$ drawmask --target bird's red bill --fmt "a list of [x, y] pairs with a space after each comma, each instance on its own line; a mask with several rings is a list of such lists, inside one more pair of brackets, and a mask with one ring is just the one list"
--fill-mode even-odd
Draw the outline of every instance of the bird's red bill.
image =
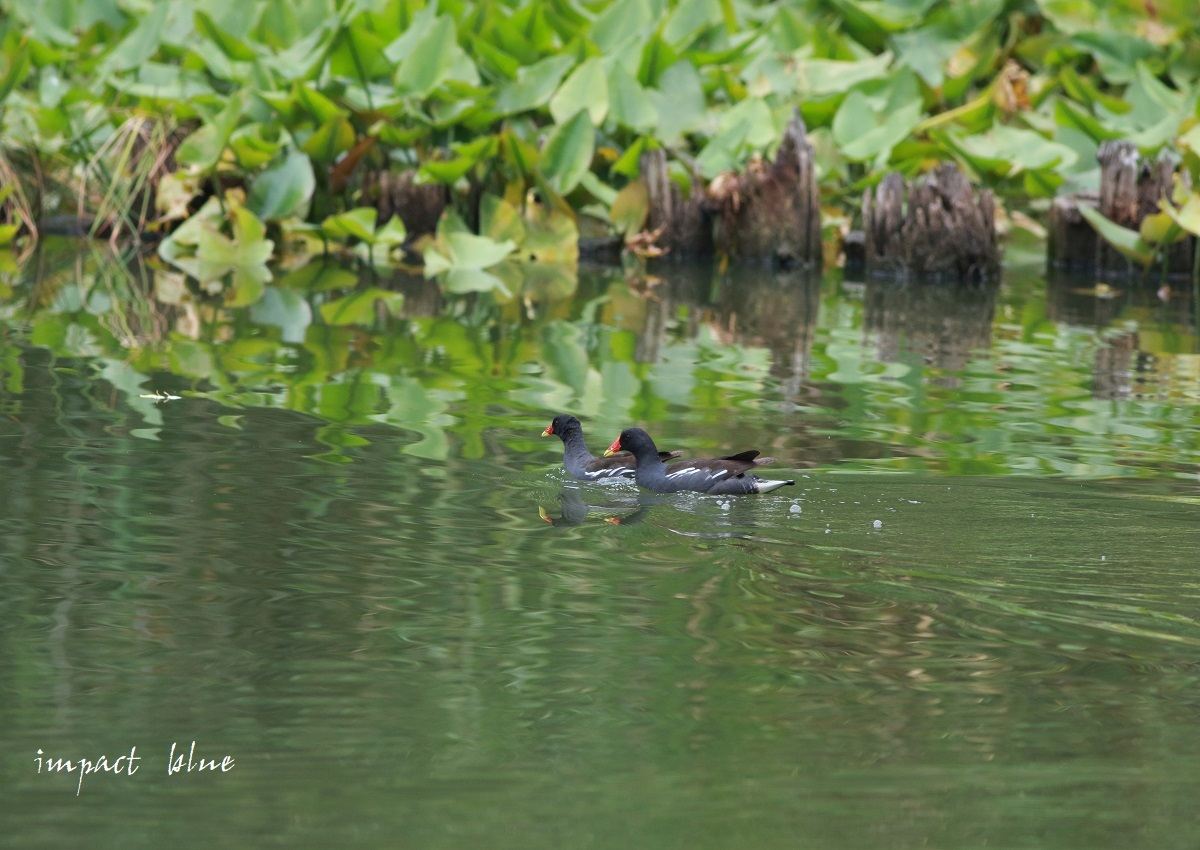
[[553, 434], [553, 423], [542, 432], [542, 436], [548, 436]]
[[619, 436], [608, 448], [605, 453], [605, 456], [608, 456], [622, 450]]

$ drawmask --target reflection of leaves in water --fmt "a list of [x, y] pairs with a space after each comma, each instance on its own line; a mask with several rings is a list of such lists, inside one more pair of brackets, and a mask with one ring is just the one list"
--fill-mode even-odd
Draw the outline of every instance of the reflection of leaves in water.
[[[396, 451], [431, 459], [487, 457], [512, 442], [493, 433], [498, 416], [520, 410], [539, 423], [548, 411], [570, 410], [595, 423], [596, 442], [616, 436], [608, 430], [636, 419], [698, 446], [731, 444], [730, 428], [746, 429], [745, 439], [786, 461], [888, 471], [931, 470], [962, 474], [1050, 474], [1077, 477], [1192, 473], [1200, 457], [1200, 373], [1193, 334], [1161, 324], [1157, 313], [1130, 306], [1124, 315], [1138, 324], [1139, 347], [1156, 355], [1145, 364], [1128, 351], [1128, 397], [1118, 403], [1096, 396], [1092, 368], [1098, 332], [1056, 321], [1034, 285], [998, 295], [994, 322], [985, 313], [971, 344], [944, 356], [948, 338], [961, 342], [967, 307], [956, 299], [931, 299], [918, 311], [828, 290], [806, 356], [793, 416], [779, 418], [780, 370], [794, 365], [735, 331], [719, 305], [685, 293], [670, 277], [648, 298], [609, 278], [581, 281], [577, 302], [507, 303], [490, 293], [418, 301], [403, 277], [363, 279], [350, 268], [319, 260], [283, 274], [247, 309], [207, 296], [172, 272], [163, 287], [156, 271], [140, 276], [101, 251], [55, 266], [34, 287], [17, 286], [0, 307], [7, 345], [41, 346], [61, 357], [89, 358], [150, 430], [162, 427], [162, 409], [143, 395], [159, 387], [189, 398], [170, 409], [193, 409], [190, 399], [200, 395], [233, 408], [259, 406], [304, 411], [349, 433], [381, 424], [397, 429]], [[0, 364], [21, 362], [20, 348], [0, 346]], [[6, 383], [23, 386], [22, 370], [0, 365]], [[738, 280], [739, 293], [752, 300], [752, 280]], [[890, 319], [872, 322], [867, 312], [882, 308]], [[343, 443], [335, 452], [353, 458], [356, 446]], [[165, 370], [183, 379], [175, 384], [158, 378]]]
[[138, 429], [134, 431], [135, 435], [157, 440], [157, 435], [163, 424], [162, 412], [155, 400], [144, 397], [143, 386], [148, 378], [125, 363], [109, 360], [98, 370], [98, 376], [107, 381], [122, 395], [127, 405], [138, 413], [150, 428]]
[[316, 292], [354, 288], [358, 282], [358, 276], [352, 271], [344, 266], [331, 262], [318, 259], [313, 260], [281, 277], [277, 281], [277, 285], [306, 295]]
[[315, 438], [318, 442], [330, 447], [329, 451], [309, 456], [310, 458], [332, 463], [353, 463], [353, 458], [346, 455], [340, 450], [346, 447], [357, 447], [369, 445], [370, 441], [362, 437], [347, 431], [344, 425], [329, 425], [318, 429]]
[[387, 291], [376, 287], [352, 293], [321, 305], [320, 314], [327, 323], [335, 325], [373, 325], [377, 317], [377, 306], [382, 305], [392, 315], [398, 314], [404, 296], [400, 293]]
[[330, 422], [349, 423], [366, 423], [377, 412], [381, 393], [379, 386], [361, 371], [354, 371], [346, 374], [341, 381], [323, 383], [310, 388], [311, 411]]
[[473, 234], [457, 216], [448, 213], [439, 223], [436, 237], [426, 248], [424, 256], [426, 277], [437, 277], [447, 291], [457, 293], [476, 292], [488, 292], [496, 288], [504, 289], [502, 281], [485, 270], [499, 263], [515, 250], [517, 244], [509, 239], [497, 240], [489, 237]]
[[444, 459], [450, 454], [445, 429], [456, 421], [447, 414], [448, 403], [462, 398], [460, 393], [427, 389], [414, 379], [405, 377], [396, 377], [389, 381], [383, 390], [388, 404], [383, 416], [384, 421], [421, 435], [421, 440], [402, 449], [406, 453], [431, 459]]
[[542, 330], [542, 360], [552, 378], [572, 388], [578, 397], [584, 396], [590, 372], [590, 367], [588, 355], [582, 344], [582, 333], [577, 327], [565, 322], [552, 322]]
[[259, 301], [250, 307], [250, 319], [260, 324], [278, 327], [282, 333], [282, 341], [289, 343], [303, 343], [305, 331], [312, 321], [313, 313], [308, 301], [299, 293], [292, 290], [273, 287], [267, 287]]
[[[272, 254], [274, 242], [265, 238], [264, 224], [231, 196], [227, 200], [229, 211], [227, 215], [216, 198], [210, 199], [202, 209], [164, 240], [159, 249], [160, 256], [196, 279], [208, 291], [220, 292], [224, 287], [230, 307], [254, 303], [263, 292], [263, 284], [272, 278], [266, 264]], [[230, 236], [224, 232], [224, 227], [229, 227]]]
[[436, 276], [448, 293], [496, 292], [501, 299], [559, 300], [570, 295], [577, 285], [578, 230], [571, 216], [562, 211], [531, 203], [522, 210], [500, 198], [486, 194], [481, 203], [480, 235], [472, 234], [457, 216], [446, 216], [439, 225], [437, 238], [425, 251], [425, 275]]

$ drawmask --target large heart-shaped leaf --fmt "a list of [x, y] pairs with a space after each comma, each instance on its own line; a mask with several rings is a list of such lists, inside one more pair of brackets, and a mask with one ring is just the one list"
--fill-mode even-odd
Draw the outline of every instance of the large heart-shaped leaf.
[[708, 109], [699, 75], [694, 66], [684, 60], [676, 63], [662, 73], [657, 88], [646, 92], [659, 117], [658, 138], [663, 145], [675, 145], [682, 141], [684, 135], [701, 129], [709, 117]]
[[598, 57], [592, 57], [581, 64], [570, 74], [550, 101], [549, 108], [554, 120], [560, 125], [565, 123], [581, 110], [587, 110], [593, 126], [599, 126], [607, 115], [609, 103], [608, 83], [603, 61]]
[[374, 208], [364, 207], [347, 211], [343, 213], [327, 217], [322, 223], [321, 230], [328, 237], [332, 239], [343, 239], [352, 238], [372, 245], [374, 241], [377, 212]]
[[594, 151], [595, 132], [587, 110], [580, 110], [571, 119], [557, 127], [548, 139], [539, 163], [542, 172], [553, 188], [561, 194], [567, 194], [577, 185], [590, 167]]
[[355, 142], [355, 133], [352, 125], [345, 115], [340, 114], [321, 124], [302, 146], [302, 151], [310, 156], [313, 162], [324, 165], [331, 165], [344, 153], [352, 148]]
[[195, 24], [197, 33], [212, 43], [227, 57], [231, 60], [245, 62], [255, 60], [258, 56], [257, 51], [248, 43], [232, 35], [217, 24], [209, 14], [201, 10], [197, 10], [195, 14]]
[[263, 220], [277, 220], [293, 215], [304, 215], [315, 188], [315, 177], [310, 159], [306, 154], [290, 147], [285, 156], [274, 165], [257, 176], [252, 185], [247, 202], [248, 207]]
[[395, 85], [400, 94], [424, 98], [445, 78], [457, 59], [459, 51], [454, 20], [448, 15], [439, 16], [423, 36], [404, 57], [395, 75]]
[[514, 114], [545, 106], [558, 87], [560, 81], [574, 61], [570, 55], [557, 54], [525, 67], [519, 71], [515, 80], [502, 86], [496, 96], [495, 108], [502, 115]]
[[654, 128], [658, 122], [658, 114], [647, 92], [632, 74], [619, 63], [615, 63], [608, 76], [609, 114], [617, 124], [640, 132]]
[[171, 7], [170, 3], [156, 3], [151, 6], [146, 14], [140, 18], [137, 24], [116, 46], [107, 56], [104, 63], [107, 70], [114, 72], [120, 72], [138, 68], [152, 58], [162, 44], [164, 29]]
[[441, 235], [425, 252], [425, 273], [427, 277], [446, 271], [469, 269], [483, 269], [496, 264], [512, 253], [516, 246], [511, 240], [496, 241], [487, 237], [479, 236], [465, 232], [453, 232]]
[[230, 97], [224, 108], [182, 142], [174, 155], [178, 163], [193, 166], [202, 172], [207, 172], [216, 166], [224, 152], [243, 112], [244, 106], [244, 97], [238, 93]]
[[1093, 227], [1101, 238], [1124, 256], [1143, 265], [1148, 265], [1154, 261], [1155, 255], [1154, 248], [1145, 242], [1138, 231], [1128, 229], [1110, 220], [1091, 207], [1082, 204], [1077, 207], [1079, 212]]
[[1180, 208], [1175, 208], [1165, 199], [1161, 200], [1159, 206], [1176, 223], [1178, 227], [1195, 236], [1200, 236], [1200, 194], [1190, 194]]

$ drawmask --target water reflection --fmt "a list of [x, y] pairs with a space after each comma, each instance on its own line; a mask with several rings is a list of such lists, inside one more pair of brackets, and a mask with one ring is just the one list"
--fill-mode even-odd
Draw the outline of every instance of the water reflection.
[[446, 310], [447, 298], [436, 280], [400, 270], [395, 270], [386, 277], [386, 288], [402, 293], [403, 297], [402, 315], [408, 318], [431, 318], [439, 316]]
[[[279, 272], [261, 291], [203, 292], [180, 275], [93, 248], [76, 255], [51, 242], [34, 265], [18, 273], [0, 306], [6, 344], [0, 402], [11, 408], [22, 379], [24, 350], [40, 347], [58, 358], [81, 358], [119, 403], [141, 418], [124, 425], [137, 438], [160, 439], [166, 418], [155, 393], [210, 399], [231, 408], [267, 407], [308, 412], [321, 460], [345, 464], [355, 445], [385, 433], [406, 435], [401, 452], [430, 460], [531, 450], [491, 431], [496, 416], [517, 413], [538, 422], [551, 410], [572, 410], [593, 419], [606, 434], [638, 421], [682, 447], [758, 445], [796, 468], [852, 463], [862, 468], [915, 468], [996, 473], [1129, 474], [1128, 440], [1136, 434], [1138, 463], [1181, 473], [1200, 461], [1194, 421], [1200, 414], [1200, 356], [1180, 298], [1148, 303], [1110, 298], [1123, 328], [1102, 332], [1054, 321], [1063, 287], [1025, 281], [983, 290], [882, 282], [825, 284], [810, 276], [737, 267], [724, 274], [693, 266], [590, 270], [570, 286], [532, 284], [510, 297], [492, 293], [449, 294], [423, 277], [319, 260]], [[1136, 334], [1136, 353], [1127, 356], [1121, 334]]]
[[1128, 283], [1113, 285], [1098, 282], [1095, 277], [1062, 271], [1050, 271], [1046, 275], [1047, 295], [1047, 315], [1050, 320], [1080, 327], [1105, 328], [1110, 326], [1126, 305], [1129, 298]]
[[[750, 537], [750, 529], [756, 525], [756, 512], [734, 508], [740, 501], [759, 497], [703, 497], [693, 494], [660, 495], [638, 490], [614, 497], [598, 491], [616, 489], [599, 485], [593, 490], [584, 491], [569, 484], [558, 493], [558, 510], [556, 515], [539, 505], [539, 517], [555, 527], [570, 528], [589, 523], [604, 523], [626, 527], [641, 524], [653, 517], [657, 528], [685, 537], [721, 539]], [[703, 517], [702, 528], [692, 527], [697, 517]]]
[[800, 398], [811, 373], [811, 358], [819, 315], [820, 277], [806, 271], [772, 272], [735, 267], [722, 278], [713, 325], [717, 339], [725, 343], [767, 348], [771, 354], [771, 374], [780, 380], [782, 397], [789, 402]]
[[631, 283], [613, 283], [610, 288], [611, 307], [605, 316], [619, 326], [633, 330], [638, 337], [633, 359], [641, 363], [657, 363], [672, 339], [695, 339], [703, 326], [709, 328], [716, 340], [724, 344], [768, 349], [771, 373], [784, 381], [785, 393], [794, 398], [809, 374], [809, 363], [818, 317], [820, 277], [800, 270], [783, 272], [736, 266], [718, 275], [706, 266], [662, 266], [654, 274], [637, 278]]
[[1110, 335], [1096, 350], [1093, 371], [1094, 394], [1097, 399], [1114, 400], [1131, 398], [1133, 394], [1134, 362], [1138, 346], [1138, 334], [1133, 332]]
[[[1037, 325], [1029, 335], [997, 322], [987, 357], [956, 366], [933, 325], [875, 324], [868, 333], [901, 340], [915, 331], [941, 365], [884, 363], [862, 343], [867, 300], [815, 287], [788, 303], [789, 278], [686, 298], [668, 287], [654, 364], [635, 359], [635, 326], [613, 324], [654, 300], [612, 277], [581, 283], [578, 301], [509, 304], [483, 296], [447, 297], [439, 312], [418, 316], [421, 281], [389, 281], [414, 312], [341, 327], [322, 322], [323, 289], [305, 293], [309, 321], [285, 295], [258, 319], [229, 305], [194, 303], [206, 331], [192, 338], [174, 328], [146, 351], [127, 350], [96, 313], [38, 307], [4, 323], [0, 415], [0, 736], [8, 753], [0, 815], [21, 846], [46, 846], [78, 831], [96, 848], [139, 846], [167, 834], [184, 848], [216, 845], [234, 829], [280, 842], [366, 849], [396, 840], [416, 846], [571, 846], [792, 847], [799, 832], [830, 848], [990, 845], [1119, 848], [1135, 833], [1156, 846], [1192, 842], [1198, 749], [1195, 536], [1194, 404], [1115, 410], [1092, 399], [1095, 335]], [[593, 403], [597, 435], [633, 411], [669, 432], [672, 446], [757, 445], [796, 464], [811, 456], [835, 459], [782, 497], [650, 497], [634, 488], [562, 486], [561, 452], [538, 437], [549, 411]], [[172, 785], [148, 769], [139, 785], [87, 784], [79, 800], [20, 761], [40, 748], [144, 746], [150, 755], [191, 737], [239, 759], [230, 781]], [[994, 457], [989, 475], [845, 473], [869, 453], [909, 453], [932, 469]], [[183, 397], [164, 405], [139, 397], [154, 384]], [[1142, 480], [1120, 480], [1103, 465], [1119, 459]], [[1026, 461], [1065, 462], [1056, 479]], [[795, 405], [785, 383], [803, 364]]]
[[631, 525], [644, 521], [648, 513], [648, 508], [635, 494], [601, 500], [596, 493], [588, 493], [588, 502], [578, 487], [568, 486], [562, 489], [558, 496], [558, 516], [552, 516], [544, 508], [538, 507], [541, 518], [556, 527], [571, 527], [580, 525], [587, 521]]
[[994, 286], [966, 286], [888, 281], [873, 278], [867, 281], [865, 292], [864, 331], [875, 339], [875, 356], [882, 362], [894, 362], [915, 357], [922, 363], [949, 372], [937, 379], [939, 385], [953, 390], [962, 386], [962, 372], [971, 358], [990, 349], [997, 291]]
[[1101, 329], [1110, 327], [1122, 317], [1133, 315], [1163, 327], [1181, 327], [1194, 326], [1196, 318], [1193, 286], [1188, 281], [1174, 280], [1166, 284], [1151, 283], [1132, 273], [1127, 279], [1112, 283], [1100, 282], [1093, 276], [1051, 270], [1046, 277], [1047, 299], [1047, 316], [1054, 321], [1077, 326]]
[[1196, 319], [1194, 293], [1189, 283], [1177, 281], [1156, 288], [1135, 277], [1110, 285], [1076, 274], [1054, 273], [1047, 278], [1047, 315], [1052, 320], [1066, 324], [1097, 329], [1099, 338], [1093, 356], [1093, 394], [1097, 400], [1147, 402], [1172, 400], [1193, 403], [1200, 398], [1200, 347], [1194, 330]]

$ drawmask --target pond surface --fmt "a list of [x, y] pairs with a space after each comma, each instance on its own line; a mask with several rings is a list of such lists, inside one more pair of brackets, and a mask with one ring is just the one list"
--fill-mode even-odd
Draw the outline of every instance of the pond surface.
[[[1194, 848], [1200, 841], [1200, 522], [1200, 366], [1190, 300], [1122, 295], [1015, 271], [997, 293], [737, 272], [731, 279], [670, 268], [651, 278], [585, 269], [573, 293], [446, 297], [421, 280], [375, 282], [405, 295], [399, 316], [369, 314], [348, 325], [321, 320], [335, 268], [281, 275], [253, 305], [221, 308], [155, 273], [120, 271], [94, 257], [5, 279], [0, 316], [0, 818], [14, 847], [681, 848]], [[701, 456], [755, 447], [779, 459], [761, 474], [797, 482], [766, 497], [645, 496], [631, 486], [578, 485], [564, 476], [559, 441], [539, 436], [555, 412], [579, 413], [594, 452], [636, 422], [666, 447]], [[136, 746], [137, 773], [38, 773], [38, 759], [125, 757]], [[227, 756], [232, 770], [195, 769]]]

